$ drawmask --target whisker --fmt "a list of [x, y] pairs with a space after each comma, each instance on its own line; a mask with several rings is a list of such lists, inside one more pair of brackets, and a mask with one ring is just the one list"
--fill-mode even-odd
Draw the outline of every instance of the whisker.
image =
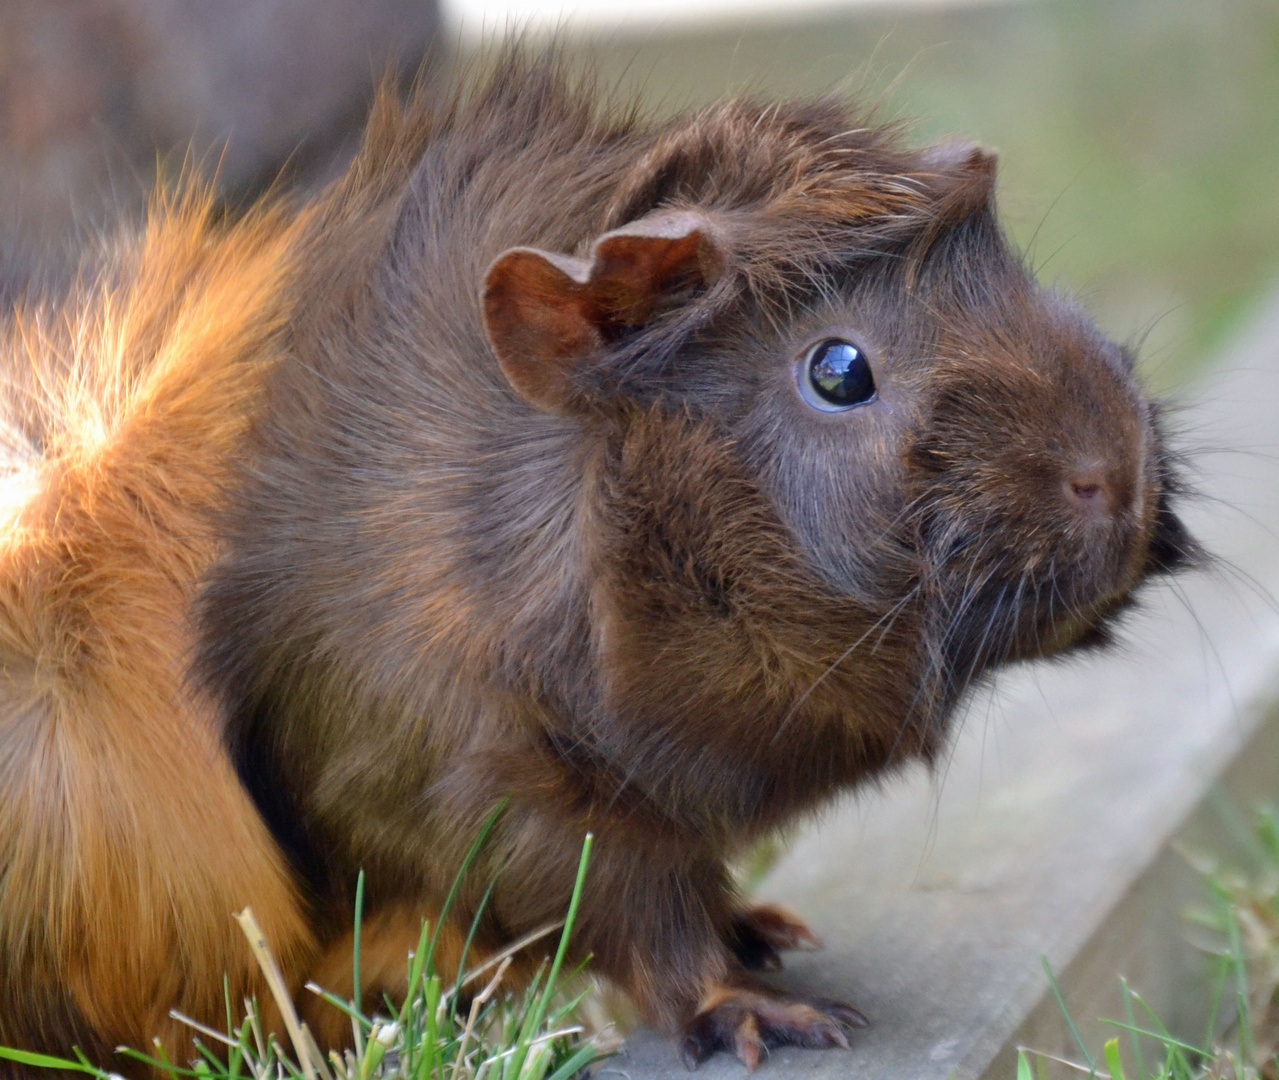
[[894, 758], [926, 691], [931, 688], [940, 675], [943, 679], [941, 687], [947, 697], [953, 696], [957, 688], [953, 673], [946, 662], [946, 650], [962, 623], [968, 609], [995, 574], [997, 569], [991, 569], [980, 582], [970, 588], [960, 605], [950, 618], [948, 624], [931, 656], [927, 667], [921, 675], [914, 695], [903, 716], [888, 755], [890, 761]]
[[784, 717], [771, 741], [776, 743], [795, 716], [818, 686], [836, 670], [885, 620], [896, 616], [919, 592], [921, 585], [917, 584], [875, 622], [814, 680], [800, 696]]
[[1214, 554], [1207, 568], [1208, 572], [1222, 580], [1232, 580], [1236, 583], [1248, 587], [1252, 594], [1273, 614], [1279, 614], [1279, 599], [1258, 579], [1231, 560]]
[[[1172, 594], [1181, 602], [1195, 626], [1205, 649], [1210, 652], [1230, 703], [1231, 714], [1236, 717], [1240, 715], [1240, 707], [1234, 693], [1224, 659], [1204, 624], [1196, 612], [1180, 582], [1171, 581]], [[1207, 656], [1205, 656], [1205, 669], [1207, 669]]]

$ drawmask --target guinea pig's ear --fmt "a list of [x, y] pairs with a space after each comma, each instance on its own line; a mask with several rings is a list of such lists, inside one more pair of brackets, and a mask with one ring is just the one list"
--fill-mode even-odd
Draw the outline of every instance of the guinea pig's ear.
[[946, 141], [927, 148], [923, 154], [923, 175], [939, 201], [938, 214], [947, 222], [954, 223], [966, 219], [974, 213], [991, 207], [994, 198], [997, 166], [997, 154], [972, 142]]
[[560, 413], [574, 411], [576, 394], [573, 373], [582, 362], [628, 329], [639, 327], [686, 296], [690, 290], [713, 283], [724, 267], [723, 251], [706, 216], [690, 211], [662, 211], [602, 235], [593, 245], [588, 258], [581, 259], [530, 248], [511, 248], [496, 259], [486, 274], [483, 303], [486, 331], [505, 377], [519, 394], [541, 410]]

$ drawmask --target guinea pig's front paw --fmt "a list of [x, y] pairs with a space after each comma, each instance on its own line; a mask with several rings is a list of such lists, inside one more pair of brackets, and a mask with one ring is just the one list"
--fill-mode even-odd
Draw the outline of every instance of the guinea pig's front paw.
[[837, 1047], [847, 1049], [849, 1044], [845, 1029], [866, 1026], [868, 1022], [860, 1012], [846, 1004], [828, 999], [775, 993], [762, 987], [718, 984], [705, 995], [697, 1013], [684, 1028], [680, 1049], [682, 1061], [691, 1071], [718, 1049], [730, 1051], [752, 1072], [757, 1068], [765, 1049], [782, 1045], [795, 1045], [813, 1049]]
[[749, 971], [778, 970], [782, 967], [780, 952], [804, 948], [817, 949], [822, 947], [821, 941], [800, 917], [782, 905], [758, 904], [742, 908], [734, 916], [727, 943], [739, 962]]

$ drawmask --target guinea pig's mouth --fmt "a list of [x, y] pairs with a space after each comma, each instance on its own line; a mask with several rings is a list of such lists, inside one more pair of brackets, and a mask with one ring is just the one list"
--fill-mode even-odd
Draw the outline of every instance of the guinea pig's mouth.
[[942, 633], [947, 666], [955, 683], [965, 685], [986, 671], [1005, 663], [1052, 657], [1071, 650], [1104, 646], [1111, 641], [1112, 628], [1120, 614], [1133, 604], [1133, 587], [1087, 603], [1066, 603], [1053, 586], [1028, 587], [1025, 582], [993, 582], [968, 599], [963, 616], [947, 618]]
[[953, 671], [974, 674], [999, 663], [1050, 657], [1074, 650], [1102, 647], [1111, 642], [1113, 629], [1122, 614], [1134, 606], [1140, 587], [1151, 578], [1192, 568], [1203, 563], [1205, 555], [1171, 507], [1167, 493], [1160, 497], [1148, 533], [1118, 562], [1111, 560], [1076, 567], [1074, 574], [1059, 571], [1048, 581], [1030, 569], [989, 576], [979, 588], [968, 590], [958, 610], [951, 610], [943, 639]]
[[1152, 577], [1170, 574], [1191, 568], [1204, 560], [1203, 552], [1169, 504], [1166, 492], [1160, 499], [1148, 539], [1143, 550], [1138, 553], [1134, 570], [1117, 586], [1079, 610], [1066, 610], [1054, 624], [1045, 627], [1039, 638], [1041, 656], [1053, 656], [1070, 649], [1100, 647], [1110, 644], [1112, 628], [1122, 613], [1134, 606], [1136, 590]]

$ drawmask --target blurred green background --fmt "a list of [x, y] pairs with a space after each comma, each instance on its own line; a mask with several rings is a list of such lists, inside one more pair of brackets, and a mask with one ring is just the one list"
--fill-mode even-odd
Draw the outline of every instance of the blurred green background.
[[1250, 307], [1268, 294], [1279, 275], [1279, 4], [1270, 0], [1055, 0], [918, 10], [841, 11], [802, 19], [587, 43], [581, 51], [664, 113], [736, 91], [786, 95], [847, 91], [878, 104], [882, 117], [913, 118], [919, 138], [963, 134], [1001, 152], [1001, 211], [1043, 278], [1083, 297], [1108, 332], [1124, 340], [1142, 342], [1141, 358], [1156, 389], [1173, 391], [1209, 362]]
[[[723, 15], [664, 28], [577, 32], [570, 16], [563, 37], [580, 58], [666, 114], [735, 91], [762, 95], [853, 93], [877, 105], [883, 119], [913, 118], [918, 139], [962, 134], [1000, 151], [1002, 211], [1044, 278], [1083, 296], [1108, 332], [1138, 342], [1152, 383], [1162, 391], [1186, 385], [1279, 277], [1279, 0], [1006, 0], [987, 3], [834, 3], [823, 14], [778, 2], [773, 14]], [[303, 184], [331, 179], [350, 152], [376, 78], [388, 69], [407, 76], [423, 59], [439, 83], [465, 57], [484, 48], [468, 34], [495, 0], [0, 0], [0, 253], [17, 252], [28, 262], [51, 257], [121, 209], [137, 209], [163, 160], [180, 162], [189, 149], [239, 199], [268, 185], [283, 170]], [[19, 276], [18, 255], [0, 258], [0, 297], [6, 276]], [[643, 2], [617, 4], [633, 16]]]

